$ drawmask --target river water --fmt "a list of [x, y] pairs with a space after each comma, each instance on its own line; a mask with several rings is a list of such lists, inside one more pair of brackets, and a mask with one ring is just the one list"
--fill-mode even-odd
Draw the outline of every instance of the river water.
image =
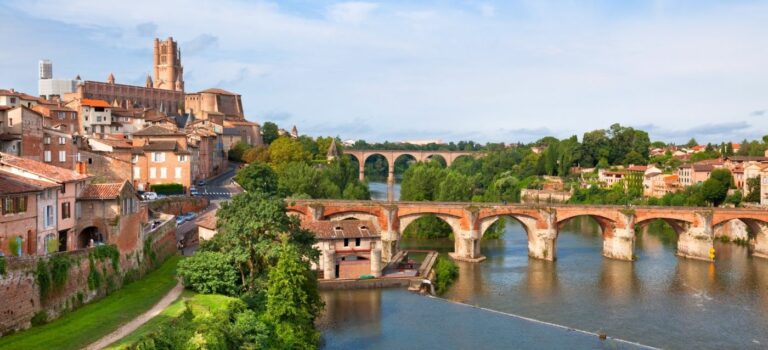
[[[527, 240], [524, 228], [513, 220], [507, 220], [503, 239], [482, 241], [480, 250], [488, 259], [478, 264], [457, 262], [461, 275], [442, 299], [428, 298], [397, 289], [325, 292], [326, 313], [320, 322], [327, 348], [443, 348], [447, 349], [556, 348], [634, 348], [632, 344], [617, 342], [598, 342], [594, 336], [501, 314], [508, 313], [590, 332], [604, 332], [609, 336], [650, 346], [667, 348], [722, 349], [768, 348], [768, 260], [749, 257], [746, 247], [716, 242], [717, 260], [713, 263], [682, 259], [675, 256], [675, 242], [664, 239], [652, 232], [641, 233], [637, 239], [635, 263], [602, 258], [602, 239], [597, 226], [588, 218], [572, 220], [562, 231], [557, 241], [557, 262], [528, 259]], [[401, 243], [404, 248], [430, 248], [445, 252], [453, 250], [453, 240], [405, 240]], [[485, 309], [466, 307], [449, 301], [478, 306]]]

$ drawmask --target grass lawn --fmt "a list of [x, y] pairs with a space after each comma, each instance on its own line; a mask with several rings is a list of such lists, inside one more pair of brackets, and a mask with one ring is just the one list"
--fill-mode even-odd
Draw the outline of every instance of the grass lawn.
[[187, 306], [191, 308], [193, 314], [197, 316], [207, 314], [216, 310], [224, 309], [229, 302], [235, 298], [219, 295], [211, 295], [197, 294], [191, 291], [185, 290], [179, 299], [178, 299], [161, 313], [146, 323], [124, 338], [106, 347], [105, 350], [120, 350], [132, 345], [138, 341], [144, 336], [152, 332], [157, 330], [160, 325], [180, 316], [185, 310]]
[[82, 348], [117, 329], [121, 325], [131, 320], [149, 309], [155, 304], [176, 285], [175, 273], [176, 265], [181, 257], [173, 256], [157, 269], [138, 281], [134, 282], [98, 301], [84, 306], [79, 309], [67, 314], [48, 324], [40, 326], [12, 335], [0, 337], [0, 350], [11, 349], [23, 349], [27, 350], [42, 349], [57, 349], [61, 350]]

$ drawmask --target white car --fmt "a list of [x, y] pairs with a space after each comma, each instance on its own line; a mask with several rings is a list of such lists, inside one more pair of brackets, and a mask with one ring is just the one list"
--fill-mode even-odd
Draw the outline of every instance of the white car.
[[157, 193], [153, 192], [146, 192], [142, 195], [144, 200], [154, 200], [158, 199], [158, 197]]

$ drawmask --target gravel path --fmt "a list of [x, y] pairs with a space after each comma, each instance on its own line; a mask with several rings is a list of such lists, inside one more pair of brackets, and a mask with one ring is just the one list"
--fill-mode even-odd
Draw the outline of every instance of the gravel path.
[[156, 304], [149, 310], [127, 323], [123, 325], [113, 332], [107, 335], [85, 348], [87, 350], [95, 350], [102, 349], [111, 344], [125, 337], [147, 322], [151, 319], [159, 314], [179, 297], [184, 289], [182, 284], [179, 281], [176, 286], [172, 289]]

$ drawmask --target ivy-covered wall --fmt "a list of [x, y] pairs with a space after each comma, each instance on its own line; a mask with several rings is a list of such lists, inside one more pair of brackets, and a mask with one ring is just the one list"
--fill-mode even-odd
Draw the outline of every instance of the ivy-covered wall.
[[0, 335], [17, 330], [27, 328], [34, 324], [52, 320], [67, 312], [105, 296], [139, 278], [159, 265], [169, 256], [176, 253], [175, 242], [175, 221], [169, 219], [165, 223], [148, 234], [141, 245], [132, 251], [120, 252], [116, 245], [106, 245], [74, 251], [53, 254], [45, 256], [3, 257], [0, 268]]

